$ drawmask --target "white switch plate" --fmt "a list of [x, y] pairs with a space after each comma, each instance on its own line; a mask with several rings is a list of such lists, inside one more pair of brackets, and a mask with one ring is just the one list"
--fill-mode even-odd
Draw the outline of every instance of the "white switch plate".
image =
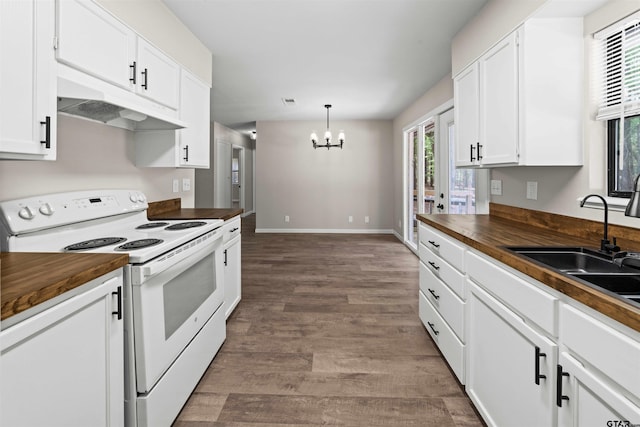
[[351, 223], [353, 223], [353, 216], [349, 216], [348, 218], [348, 222]]
[[490, 191], [491, 195], [502, 195], [502, 181], [500, 180], [491, 180], [491, 189]]
[[539, 183], [535, 182], [528, 181], [527, 183], [526, 198], [532, 200], [537, 200], [538, 184]]
[[173, 192], [175, 193], [179, 192], [179, 180], [177, 179], [173, 179]]
[[285, 215], [284, 220], [285, 224], [286, 223], [290, 222], [290, 218], [289, 215]]
[[364, 221], [367, 225], [370, 221], [370, 217], [369, 216], [365, 216]]
[[190, 179], [188, 178], [183, 178], [182, 183], [183, 184], [182, 187], [184, 188], [182, 188], [184, 192], [190, 191]]

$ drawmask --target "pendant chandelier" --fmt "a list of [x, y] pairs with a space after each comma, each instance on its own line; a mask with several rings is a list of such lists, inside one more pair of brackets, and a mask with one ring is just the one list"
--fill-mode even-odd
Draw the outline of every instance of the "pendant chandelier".
[[342, 149], [345, 138], [345, 133], [341, 130], [338, 135], [338, 140], [339, 144], [331, 144], [332, 139], [332, 135], [329, 126], [329, 109], [332, 107], [329, 103], [323, 106], [327, 109], [327, 128], [324, 137], [325, 144], [318, 144], [318, 137], [315, 131], [312, 132], [310, 138], [315, 150], [319, 147], [328, 149], [332, 147], [339, 147]]

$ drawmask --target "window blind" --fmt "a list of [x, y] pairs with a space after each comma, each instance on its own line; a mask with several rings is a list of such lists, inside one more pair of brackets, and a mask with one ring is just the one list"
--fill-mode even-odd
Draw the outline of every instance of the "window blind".
[[601, 96], [597, 116], [597, 120], [607, 120], [640, 114], [640, 12], [639, 12], [595, 34], [594, 38], [598, 41], [599, 61], [599, 76]]

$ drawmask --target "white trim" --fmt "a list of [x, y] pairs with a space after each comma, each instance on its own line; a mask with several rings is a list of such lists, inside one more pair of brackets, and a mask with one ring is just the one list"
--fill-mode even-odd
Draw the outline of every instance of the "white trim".
[[612, 35], [623, 30], [627, 27], [634, 24], [640, 22], [640, 11], [637, 11], [618, 21], [598, 31], [593, 34], [594, 39], [599, 40], [603, 40]]
[[441, 114], [446, 111], [454, 107], [454, 100], [450, 99], [432, 110], [426, 114], [415, 120], [402, 128], [402, 132], [405, 133], [412, 128], [417, 126], [422, 123], [434, 117], [433, 116]]
[[265, 228], [260, 229], [256, 228], [254, 233], [291, 233], [314, 234], [394, 234], [393, 229], [287, 229]]
[[[614, 197], [604, 197], [608, 205], [609, 211], [615, 211], [624, 212], [628, 203], [630, 199]], [[589, 199], [583, 207], [588, 208], [603, 210], [604, 206], [599, 199]], [[579, 204], [583, 199], [583, 197], [576, 199]]]

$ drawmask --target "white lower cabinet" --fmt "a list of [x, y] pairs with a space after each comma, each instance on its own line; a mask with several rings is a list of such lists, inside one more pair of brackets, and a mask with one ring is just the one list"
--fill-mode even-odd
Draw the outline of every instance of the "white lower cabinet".
[[419, 227], [419, 242], [420, 266], [419, 279], [420, 283], [419, 298], [419, 316], [426, 329], [431, 336], [460, 382], [465, 384], [465, 283], [464, 266], [465, 246], [454, 239], [448, 237], [436, 230], [421, 223]]
[[554, 372], [557, 356], [557, 345], [550, 339], [528, 325], [526, 321], [470, 280], [468, 283], [469, 295], [467, 302], [468, 312], [468, 340], [467, 347], [468, 367], [466, 379], [466, 391], [489, 426], [529, 426], [534, 427], [555, 425], [554, 396]]
[[79, 427], [124, 426], [124, 369], [122, 305], [122, 270], [118, 270], [84, 285], [86, 291], [0, 331], [1, 354], [0, 365], [2, 380], [0, 384], [0, 425], [16, 427], [23, 426], [49, 426]]
[[627, 329], [604, 317], [596, 318], [596, 313], [592, 314], [568, 304], [562, 304], [561, 309], [560, 336], [563, 347], [558, 366], [558, 375], [562, 374], [558, 384], [558, 416], [562, 427], [573, 427], [609, 425], [623, 426], [640, 424], [640, 333]]
[[224, 272], [224, 296], [225, 318], [228, 318], [240, 301], [241, 297], [241, 237], [240, 233], [241, 227], [241, 221], [239, 217], [230, 221], [225, 225], [224, 238], [224, 264], [225, 268]]
[[564, 352], [560, 355], [558, 367], [559, 382], [557, 399], [559, 427], [592, 427], [611, 426], [624, 427], [640, 424], [640, 408], [633, 403], [600, 377], [596, 372], [590, 370], [569, 354]]

